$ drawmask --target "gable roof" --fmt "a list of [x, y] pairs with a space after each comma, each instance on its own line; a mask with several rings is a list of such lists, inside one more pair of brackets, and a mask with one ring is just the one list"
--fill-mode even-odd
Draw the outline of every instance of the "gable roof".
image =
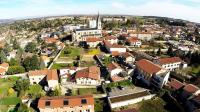
[[134, 43], [140, 41], [137, 37], [130, 37], [132, 38], [128, 38], [127, 41], [127, 42], [132, 43]]
[[196, 86], [192, 84], [188, 84], [183, 88], [186, 92], [190, 93], [194, 93], [200, 89]]
[[[48, 107], [52, 108], [67, 107], [81, 106], [86, 105], [94, 105], [94, 99], [92, 95], [86, 95], [84, 96], [64, 96], [48, 97], [43, 97], [39, 99], [38, 104], [38, 108], [46, 108], [45, 103], [47, 102], [45, 101], [50, 101], [50, 106]], [[86, 99], [86, 104], [82, 104], [81, 101], [82, 99]], [[68, 105], [64, 105], [63, 103], [66, 99], [68, 101]]]
[[89, 67], [85, 69], [77, 71], [75, 78], [89, 78], [97, 80], [100, 80], [100, 68], [96, 66], [93, 66]]
[[173, 63], [179, 62], [183, 62], [183, 60], [178, 57], [172, 57], [168, 58], [162, 58], [158, 59], [158, 60], [161, 65]]
[[158, 65], [157, 65], [150, 61], [145, 59], [141, 59], [143, 60], [138, 60], [140, 61], [136, 62], [136, 66], [143, 70], [144, 71], [149, 74], [153, 74], [159, 72], [162, 68]]
[[185, 85], [181, 82], [173, 78], [172, 77], [170, 83], [169, 81], [169, 86], [170, 86], [175, 89], [177, 90], [184, 86]]
[[47, 80], [58, 80], [58, 77], [57, 70], [53, 69], [54, 70], [41, 70], [29, 71], [28, 76], [39, 76], [43, 75], [47, 76]]
[[102, 41], [102, 39], [101, 38], [93, 37], [89, 37], [85, 39], [87, 40], [85, 41], [90, 42], [95, 42]]
[[113, 70], [119, 68], [117, 69], [121, 69], [121, 68], [118, 64], [113, 62], [113, 63], [108, 64], [107, 67], [109, 71]]

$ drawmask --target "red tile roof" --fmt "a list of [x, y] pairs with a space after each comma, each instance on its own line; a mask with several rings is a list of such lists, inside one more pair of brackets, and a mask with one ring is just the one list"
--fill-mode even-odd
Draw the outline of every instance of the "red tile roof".
[[107, 65], [107, 67], [109, 70], [109, 71], [113, 70], [117, 68], [121, 69], [121, 67], [116, 63], [111, 63]]
[[196, 86], [192, 84], [187, 84], [183, 89], [189, 93], [193, 93], [192, 94], [199, 90], [200, 89]]
[[123, 56], [125, 58], [132, 56], [133, 56], [131, 53], [127, 52], [123, 53], [120, 55]]
[[111, 36], [107, 36], [106, 35], [105, 40], [113, 40], [117, 39], [117, 37]]
[[138, 60], [140, 61], [136, 62], [136, 66], [138, 67], [145, 72], [149, 74], [153, 74], [159, 72], [162, 68], [158, 65], [157, 65], [150, 61], [145, 59], [141, 59], [143, 60]]
[[121, 54], [117, 51], [112, 51], [111, 54], [113, 56], [119, 56]]
[[94, 37], [90, 37], [86, 38], [86, 41], [89, 42], [95, 42], [102, 41], [102, 39]]
[[9, 64], [7, 63], [4, 63], [0, 64], [0, 66], [4, 68], [8, 68], [9, 66]]
[[140, 41], [137, 37], [130, 37], [132, 38], [128, 38], [127, 41], [130, 43], [134, 43]]
[[100, 80], [100, 68], [96, 66], [92, 66], [90, 67], [89, 67], [85, 69], [78, 71], [77, 72], [75, 78], [89, 78], [97, 80]]
[[112, 76], [111, 78], [113, 82], [121, 81], [125, 79], [124, 78], [117, 76]]
[[170, 82], [169, 81], [169, 86], [170, 86], [175, 89], [177, 90], [184, 86], [184, 84], [177, 80], [173, 78], [172, 78]]
[[38, 76], [43, 75], [47, 76], [47, 80], [58, 80], [58, 77], [57, 70], [53, 69], [55, 70], [41, 70], [29, 71], [28, 76]]
[[166, 64], [174, 63], [179, 62], [183, 62], [183, 60], [178, 57], [172, 57], [168, 58], [162, 58], [158, 60], [161, 65]]
[[109, 47], [110, 48], [126, 48], [124, 46], [117, 44], [112, 44], [108, 41], [104, 40], [103, 42], [105, 46]]
[[[45, 106], [46, 101], [50, 101], [50, 104], [49, 108], [53, 108], [66, 107], [72, 107], [72, 108], [76, 106], [90, 105], [94, 105], [94, 99], [92, 95], [86, 95], [84, 96], [64, 96], [48, 97], [43, 97], [39, 99], [38, 104], [38, 108], [44, 108], [42, 109], [46, 108], [46, 104]], [[86, 104], [82, 104], [81, 101], [82, 99], [86, 99]], [[68, 101], [68, 105], [64, 105], [63, 103], [66, 99]]]
[[46, 38], [45, 41], [47, 43], [55, 43], [59, 41], [55, 38]]

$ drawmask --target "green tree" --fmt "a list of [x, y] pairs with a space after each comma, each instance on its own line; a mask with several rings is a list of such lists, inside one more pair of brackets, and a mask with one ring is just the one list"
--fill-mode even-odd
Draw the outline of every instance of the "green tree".
[[36, 85], [32, 85], [29, 87], [28, 94], [33, 98], [38, 98], [44, 95], [44, 90], [43, 92], [42, 86], [38, 85], [40, 84], [34, 84]]
[[0, 63], [2, 63], [6, 61], [6, 55], [2, 49], [0, 52]]
[[26, 71], [35, 70], [39, 69], [39, 61], [36, 55], [33, 55], [35, 56], [25, 58], [23, 62], [23, 66], [25, 67]]
[[160, 55], [162, 54], [161, 49], [160, 47], [157, 52], [157, 55], [161, 56]]
[[174, 56], [174, 52], [172, 47], [171, 45], [168, 49], [167, 54], [170, 56]]
[[18, 49], [19, 47], [19, 42], [18, 44], [16, 37], [13, 42], [13, 49]]
[[18, 92], [18, 96], [20, 96], [20, 97], [24, 95], [25, 91], [28, 90], [30, 84], [29, 80], [25, 79], [20, 79], [22, 80], [17, 80], [15, 84], [14, 85], [14, 89]]
[[30, 42], [25, 46], [25, 51], [28, 52], [32, 53], [36, 51], [36, 43]]
[[11, 58], [9, 64], [11, 66], [19, 66], [21, 64], [18, 62], [19, 61], [14, 58]]
[[24, 73], [25, 72], [25, 68], [22, 66], [12, 66], [8, 68], [7, 75], [11, 75], [15, 74]]
[[6, 43], [4, 49], [3, 49], [5, 53], [7, 53], [11, 52], [12, 48], [11, 47], [8, 43]]

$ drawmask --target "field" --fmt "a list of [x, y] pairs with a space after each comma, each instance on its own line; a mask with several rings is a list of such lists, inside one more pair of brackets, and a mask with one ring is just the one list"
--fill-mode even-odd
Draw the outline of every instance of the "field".
[[72, 47], [65, 47], [62, 51], [60, 55], [60, 57], [69, 57], [75, 59], [78, 55], [79, 57], [83, 49], [82, 48]]
[[99, 89], [95, 88], [80, 88], [76, 89], [73, 89], [72, 91], [72, 95], [85, 95], [98, 94], [103, 94], [103, 91], [102, 90], [98, 88]]
[[60, 64], [57, 63], [54, 63], [52, 67], [50, 68], [53, 69], [60, 69], [68, 67], [67, 66], [67, 64], [61, 63], [63, 64], [58, 63]]

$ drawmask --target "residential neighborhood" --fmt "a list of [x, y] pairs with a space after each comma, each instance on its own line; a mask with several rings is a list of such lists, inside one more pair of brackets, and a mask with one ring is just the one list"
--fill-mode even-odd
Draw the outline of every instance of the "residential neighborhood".
[[104, 14], [99, 11], [92, 15], [77, 15], [55, 16], [16, 20], [13, 22], [5, 24], [0, 24], [0, 112], [199, 112], [200, 110], [200, 24], [180, 19], [175, 19], [166, 17], [148, 16], [114, 15], [110, 15]]

